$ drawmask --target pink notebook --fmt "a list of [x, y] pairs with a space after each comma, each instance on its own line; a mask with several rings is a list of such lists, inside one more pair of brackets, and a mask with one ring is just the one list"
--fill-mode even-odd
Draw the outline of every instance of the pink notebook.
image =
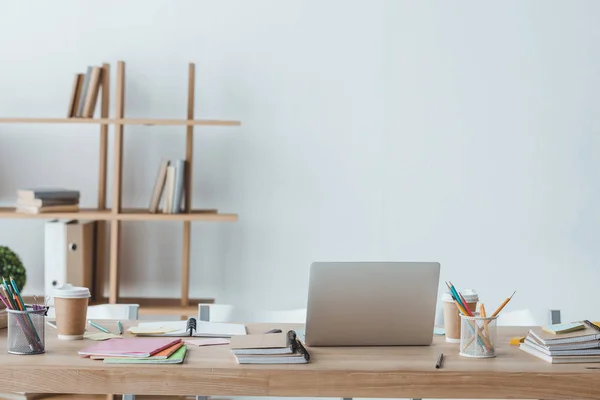
[[122, 357], [149, 357], [177, 343], [181, 342], [182, 338], [164, 338], [116, 338], [101, 342], [79, 351], [78, 354], [84, 356], [99, 356]]

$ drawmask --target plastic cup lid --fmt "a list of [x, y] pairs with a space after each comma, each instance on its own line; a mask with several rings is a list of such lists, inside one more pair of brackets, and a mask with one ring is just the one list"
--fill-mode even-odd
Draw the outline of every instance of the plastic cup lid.
[[54, 297], [63, 298], [88, 298], [91, 296], [88, 288], [82, 287], [77, 287], [70, 284], [65, 284], [60, 287], [55, 289], [53, 292]]
[[[480, 300], [476, 291], [472, 289], [465, 289], [459, 292], [464, 297], [465, 301], [469, 302], [476, 302]], [[450, 293], [451, 292], [444, 292], [442, 296], [441, 300], [445, 302], [453, 302], [453, 299]]]

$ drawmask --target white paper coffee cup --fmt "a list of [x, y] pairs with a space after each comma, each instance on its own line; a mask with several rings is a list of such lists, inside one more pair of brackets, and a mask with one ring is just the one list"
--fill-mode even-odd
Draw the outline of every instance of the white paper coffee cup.
[[90, 292], [88, 288], [82, 287], [76, 287], [69, 284], [66, 284], [54, 290], [53, 294], [58, 336], [59, 340], [76, 340], [83, 339], [86, 325], [87, 309], [90, 296]]
[[[461, 320], [459, 311], [450, 293], [446, 292], [442, 296], [444, 325], [446, 341], [450, 343], [459, 343], [461, 335]], [[476, 291], [472, 289], [466, 289], [459, 292], [467, 303], [467, 305], [472, 312], [476, 311], [477, 302], [479, 301], [479, 297]]]

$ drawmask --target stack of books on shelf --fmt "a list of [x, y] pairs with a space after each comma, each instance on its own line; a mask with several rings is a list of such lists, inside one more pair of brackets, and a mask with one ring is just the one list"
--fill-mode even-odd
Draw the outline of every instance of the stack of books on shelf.
[[297, 336], [295, 330], [291, 330], [287, 332], [258, 334], [242, 336], [235, 336], [231, 338], [230, 347], [230, 351], [235, 357], [238, 364], [302, 364], [310, 362], [310, 355]]
[[163, 159], [160, 164], [151, 199], [149, 207], [149, 212], [156, 213], [160, 210], [164, 213], [171, 214], [181, 213], [184, 208], [185, 174], [186, 160], [176, 160], [172, 161]]
[[35, 188], [31, 189], [21, 189], [17, 191], [16, 212], [34, 214], [49, 212], [77, 212], [79, 209], [79, 201], [80, 195], [79, 191], [60, 188]]
[[580, 363], [596, 363], [600, 362], [600, 328], [597, 324], [586, 321], [531, 329], [528, 334], [523, 343], [520, 344], [520, 349], [531, 355], [553, 364]]
[[180, 338], [175, 339], [171, 338], [147, 338], [143, 339], [135, 338], [122, 338], [112, 338], [78, 351], [79, 355], [90, 358], [94, 360], [103, 360], [104, 363], [111, 364], [181, 364], [184, 360], [188, 348]]
[[102, 81], [102, 67], [96, 66], [88, 66], [85, 74], [81, 73], [76, 74], [74, 80], [67, 115], [68, 118], [80, 117], [83, 118], [93, 118], [96, 107], [98, 96]]

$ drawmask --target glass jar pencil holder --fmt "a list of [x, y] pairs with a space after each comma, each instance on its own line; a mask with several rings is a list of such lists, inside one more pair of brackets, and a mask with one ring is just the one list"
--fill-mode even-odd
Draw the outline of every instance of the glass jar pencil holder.
[[27, 305], [25, 311], [17, 310], [7, 309], [8, 318], [7, 325], [7, 349], [8, 353], [21, 355], [40, 354], [45, 352], [45, 316], [47, 312], [46, 308], [37, 308]]
[[497, 317], [482, 317], [478, 315], [472, 316], [461, 315], [461, 326], [460, 355], [473, 358], [490, 358], [496, 356], [496, 351]]

